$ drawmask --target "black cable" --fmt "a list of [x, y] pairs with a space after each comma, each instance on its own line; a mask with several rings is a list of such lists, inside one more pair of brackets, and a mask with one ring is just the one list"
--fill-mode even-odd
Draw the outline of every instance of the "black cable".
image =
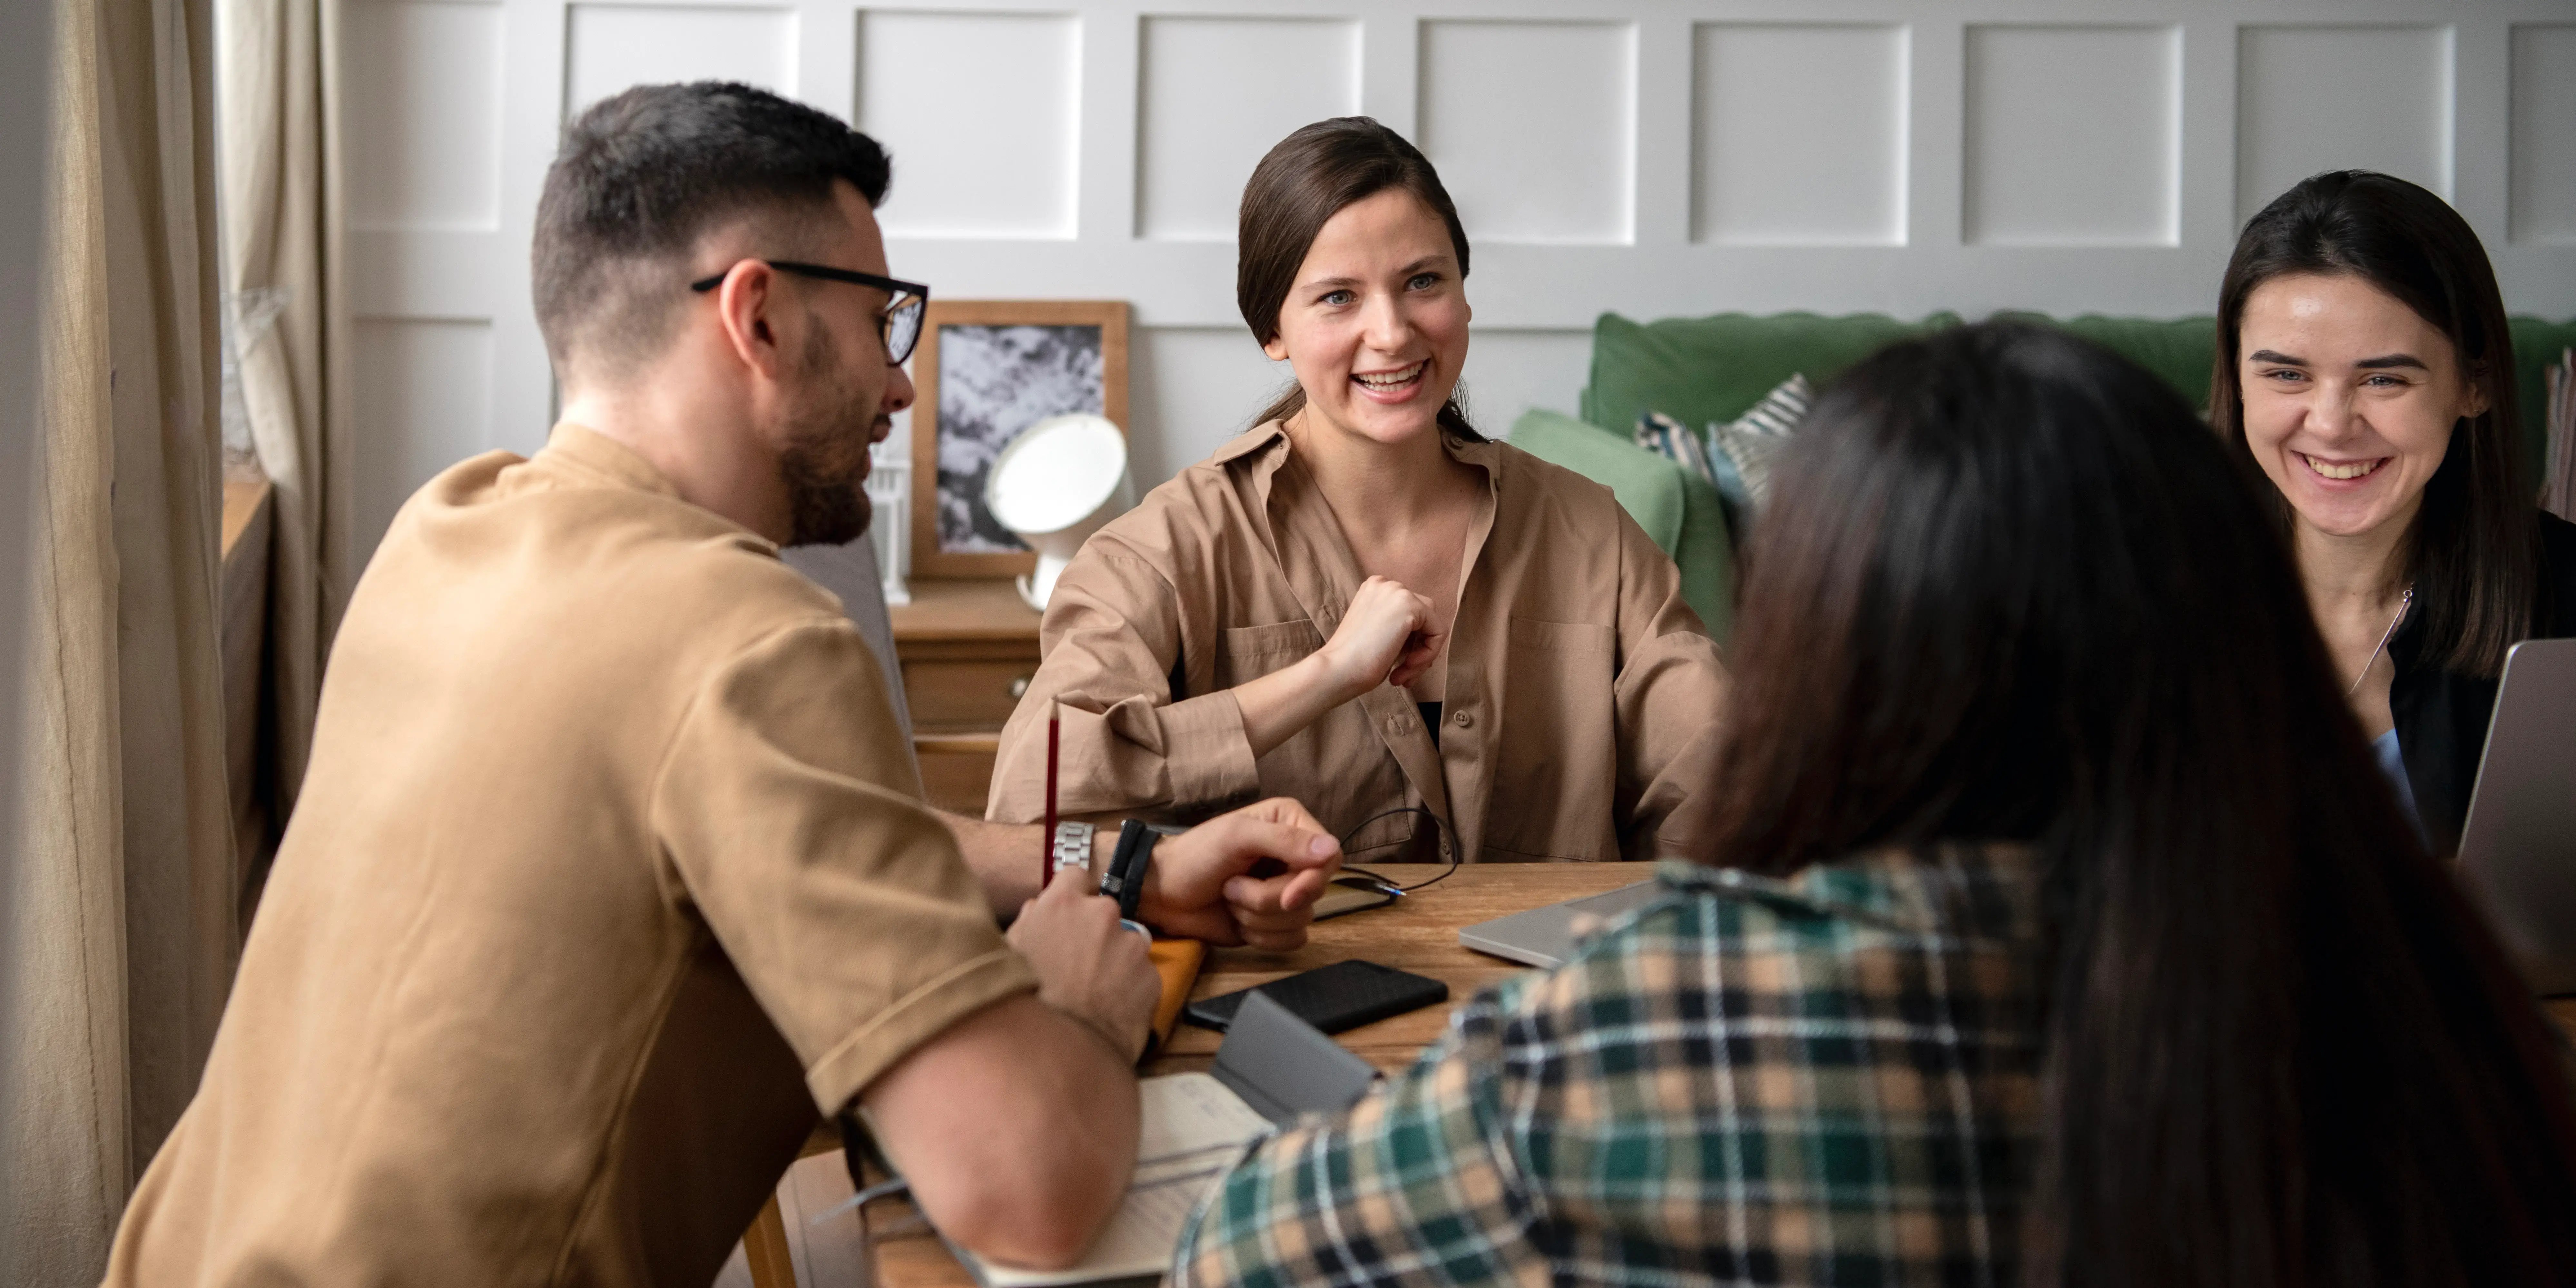
[[1347, 866], [1346, 871], [1354, 871], [1377, 880], [1383, 888], [1397, 894], [1404, 894], [1425, 888], [1444, 879], [1459, 867], [1460, 857], [1455, 838], [1449, 831], [1446, 822], [1439, 814], [1425, 806], [1416, 805], [1383, 812], [1361, 821], [1342, 836], [1340, 842], [1346, 852], [1353, 837], [1375, 822], [1407, 814], [1419, 814], [1432, 818], [1436, 834], [1441, 840], [1448, 863], [1440, 873], [1408, 886], [1401, 886], [1382, 874], [1365, 868]]

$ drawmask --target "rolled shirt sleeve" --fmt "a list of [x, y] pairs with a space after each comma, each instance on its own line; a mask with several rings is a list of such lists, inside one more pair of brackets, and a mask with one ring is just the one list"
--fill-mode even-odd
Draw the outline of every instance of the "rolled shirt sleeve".
[[1677, 814], [1698, 818], [1694, 804], [1705, 807], [1728, 678], [1718, 648], [1681, 595], [1678, 568], [1623, 511], [1620, 517], [1621, 569], [1618, 627], [1621, 661], [1614, 687], [1619, 775], [1616, 805], [1623, 854], [1630, 859], [1656, 858], [1660, 835]]
[[1042, 662], [1001, 737], [986, 816], [996, 822], [1032, 823], [1044, 817], [1048, 718], [1059, 718], [1058, 806], [1066, 814], [1148, 809], [1186, 816], [1212, 812], [1255, 799], [1261, 784], [1239, 705], [1230, 690], [1174, 695], [1173, 679], [1194, 642], [1203, 655], [1213, 640], [1188, 640], [1177, 590], [1154, 565], [1126, 553], [1106, 533], [1089, 541], [1056, 582], [1041, 629]]
[[769, 632], [718, 669], [692, 701], [655, 780], [650, 813], [669, 867], [753, 994], [801, 1060], [818, 1110], [835, 1113], [892, 1063], [973, 1011], [1037, 987], [1030, 966], [1005, 943], [946, 826], [919, 800], [917, 775], [900, 742], [881, 676], [862, 638], [844, 619], [819, 619]]

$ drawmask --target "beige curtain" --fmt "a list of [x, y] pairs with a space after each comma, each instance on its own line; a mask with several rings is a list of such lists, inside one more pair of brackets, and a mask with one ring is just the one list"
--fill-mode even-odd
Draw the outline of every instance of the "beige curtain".
[[0, 1175], [0, 1282], [34, 1288], [95, 1283], [129, 1186], [191, 1096], [229, 984], [235, 934], [215, 626], [219, 494], [208, 0], [55, 0], [52, 154], [46, 175], [51, 236], [44, 288], [42, 379], [20, 779], [7, 980], [14, 1074], [0, 1118], [9, 1165]]
[[343, 595], [353, 580], [346, 543], [351, 389], [341, 238], [341, 168], [338, 158], [337, 0], [217, 0], [222, 6], [220, 64], [224, 264], [234, 303], [241, 386], [258, 458], [273, 483], [276, 506], [270, 579], [268, 713], [272, 820], [281, 825], [293, 805], [307, 759], [323, 665]]

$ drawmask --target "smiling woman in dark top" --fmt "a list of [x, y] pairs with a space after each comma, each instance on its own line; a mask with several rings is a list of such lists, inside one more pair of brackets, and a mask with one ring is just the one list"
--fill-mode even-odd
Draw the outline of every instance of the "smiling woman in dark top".
[[2492, 268], [2474, 232], [2450, 206], [2420, 186], [2371, 171], [2335, 171], [2310, 177], [2271, 203], [2244, 230], [2221, 287], [2213, 423], [2272, 482], [2312, 612], [2326, 640], [2337, 680], [2427, 843], [2437, 854], [2455, 851], [2507, 651], [2518, 640], [2576, 635], [2576, 527], [2536, 509], [2521, 452], [2510, 335]]

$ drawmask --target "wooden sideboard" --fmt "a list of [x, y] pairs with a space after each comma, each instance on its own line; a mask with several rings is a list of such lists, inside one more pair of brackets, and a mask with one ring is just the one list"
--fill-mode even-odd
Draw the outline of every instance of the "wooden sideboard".
[[934, 806], [975, 817], [983, 815], [1000, 732], [1037, 667], [1039, 614], [1024, 603], [1010, 579], [916, 579], [909, 584], [913, 602], [889, 608], [890, 619], [927, 798]]

